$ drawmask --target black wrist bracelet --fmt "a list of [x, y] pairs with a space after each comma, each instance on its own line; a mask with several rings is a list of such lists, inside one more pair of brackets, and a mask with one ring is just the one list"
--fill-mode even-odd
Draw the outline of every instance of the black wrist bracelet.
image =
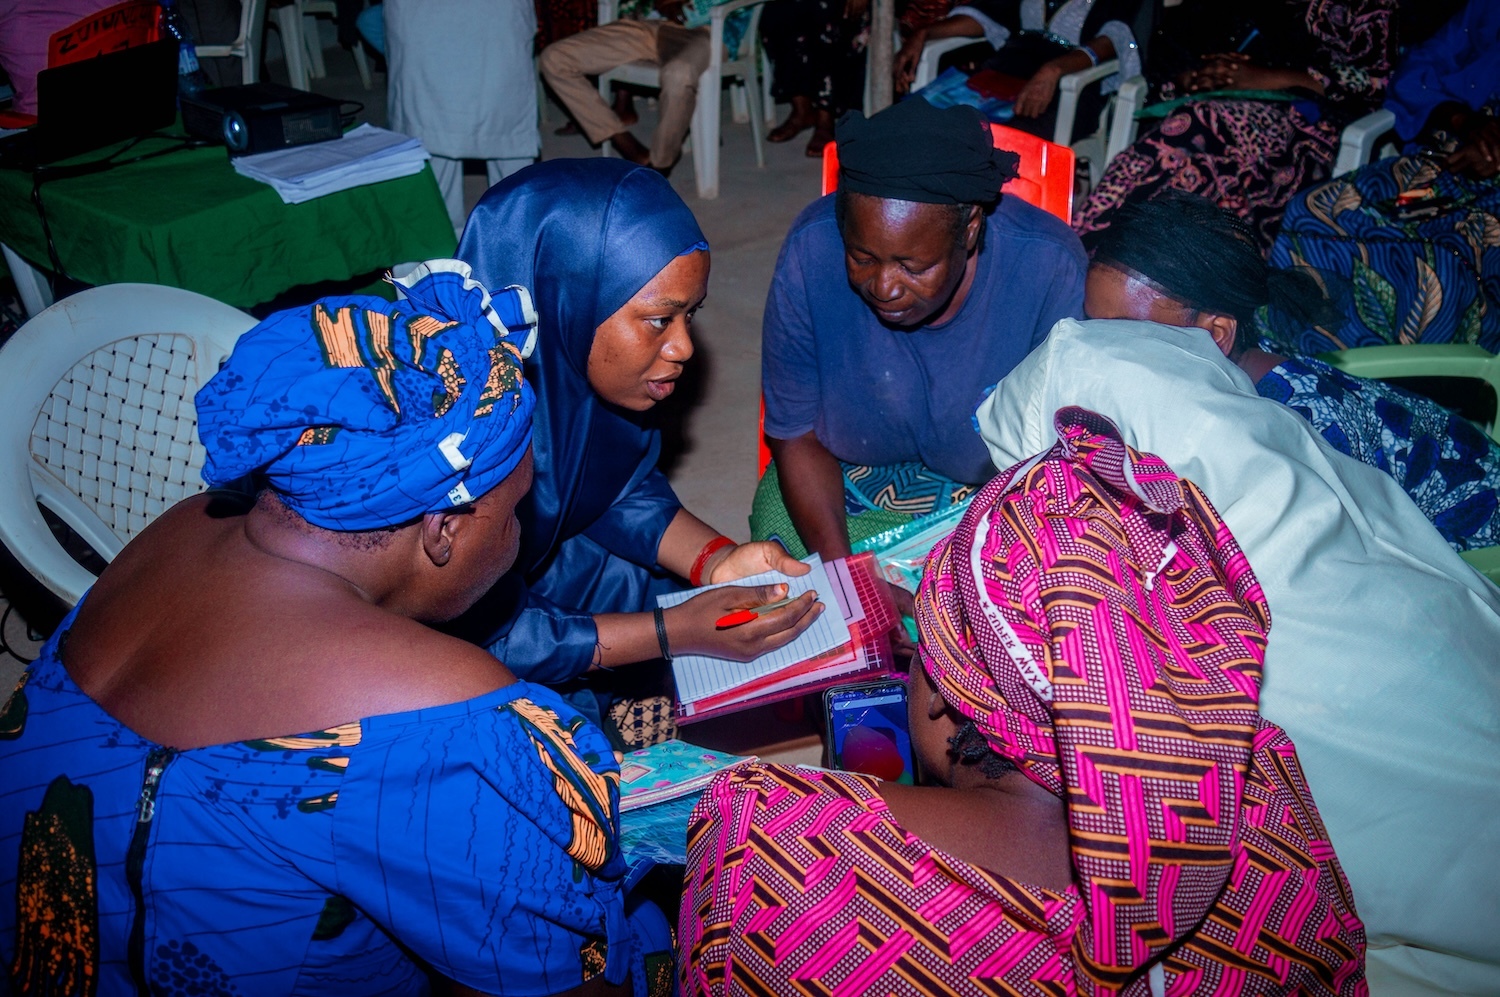
[[662, 658], [669, 660], [672, 658], [667, 635], [664, 618], [664, 610], [658, 606], [653, 612], [656, 634]]

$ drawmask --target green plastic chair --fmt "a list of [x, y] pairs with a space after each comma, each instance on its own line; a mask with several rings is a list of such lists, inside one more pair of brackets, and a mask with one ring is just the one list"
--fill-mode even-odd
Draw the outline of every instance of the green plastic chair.
[[[1320, 358], [1331, 365], [1355, 376], [1381, 380], [1406, 377], [1445, 377], [1480, 380], [1487, 383], [1500, 399], [1500, 358], [1477, 346], [1466, 344], [1414, 344], [1361, 347], [1322, 354]], [[1493, 439], [1500, 443], [1500, 425], [1481, 426]]]
[[[1490, 386], [1500, 404], [1500, 358], [1477, 346], [1466, 344], [1413, 344], [1362, 347], [1322, 354], [1321, 359], [1333, 366], [1355, 376], [1381, 380], [1404, 377], [1447, 377], [1480, 380]], [[1464, 560], [1495, 584], [1500, 585], [1500, 545], [1462, 552]], [[1493, 440], [1500, 442], [1500, 417], [1489, 425], [1482, 427]]]

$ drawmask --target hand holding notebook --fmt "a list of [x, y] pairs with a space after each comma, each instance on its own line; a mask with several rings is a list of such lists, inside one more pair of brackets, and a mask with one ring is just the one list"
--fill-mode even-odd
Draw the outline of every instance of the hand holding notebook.
[[[769, 574], [744, 579], [740, 582], [783, 582], [790, 595], [812, 592], [826, 608], [797, 639], [772, 652], [744, 662], [692, 654], [677, 656], [672, 663], [677, 689], [677, 714], [683, 723], [784, 698], [854, 676], [879, 672], [892, 667], [887, 634], [898, 618], [870, 554], [823, 563], [816, 554], [805, 559], [811, 570], [799, 577]], [[673, 606], [701, 596], [702, 589], [659, 597], [661, 606]]]
[[[734, 661], [750, 661], [791, 643], [812, 626], [827, 606], [818, 603], [816, 594], [806, 583], [806, 575], [796, 579], [776, 572], [766, 573], [693, 591], [686, 600], [662, 604], [666, 611], [665, 622], [673, 657], [701, 655]], [[740, 626], [726, 627], [721, 624], [730, 619], [743, 621]], [[790, 592], [784, 578], [795, 585]]]

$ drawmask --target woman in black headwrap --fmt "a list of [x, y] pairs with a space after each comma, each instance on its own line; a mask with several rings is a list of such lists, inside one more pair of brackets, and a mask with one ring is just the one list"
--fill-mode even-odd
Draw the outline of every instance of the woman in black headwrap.
[[984, 447], [972, 428], [971, 415], [981, 393], [1018, 363], [1060, 318], [1080, 315], [1085, 258], [1080, 243], [1063, 222], [998, 190], [1015, 174], [1016, 157], [993, 148], [988, 130], [972, 107], [939, 108], [910, 99], [867, 119], [852, 113], [839, 122], [840, 190], [803, 210], [782, 246], [762, 322], [765, 428], [775, 460], [758, 490], [750, 527], [755, 538], [777, 537], [795, 552], [804, 547], [830, 558], [849, 553], [852, 542], [960, 501], [994, 472]]

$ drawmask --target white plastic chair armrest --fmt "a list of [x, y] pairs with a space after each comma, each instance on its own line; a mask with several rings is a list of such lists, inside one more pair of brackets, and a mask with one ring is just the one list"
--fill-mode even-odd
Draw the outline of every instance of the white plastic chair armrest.
[[1119, 72], [1119, 63], [1117, 59], [1104, 60], [1089, 68], [1064, 75], [1059, 82], [1059, 103], [1053, 140], [1056, 144], [1071, 145], [1078, 101], [1083, 88]]
[[936, 77], [941, 56], [984, 39], [968, 35], [947, 38], [939, 39], [925, 43], [918, 64], [912, 85], [914, 91], [932, 82]]
[[1394, 127], [1396, 117], [1392, 111], [1382, 108], [1366, 115], [1351, 123], [1343, 130], [1340, 147], [1332, 176], [1339, 176], [1352, 171], [1369, 162], [1378, 138]]
[[[723, 34], [725, 21], [729, 15], [739, 10], [767, 2], [767, 0], [728, 0], [728, 2], [714, 6], [710, 12], [711, 69], [716, 73], [723, 62], [724, 48]], [[743, 48], [744, 38], [740, 44]]]
[[1059, 90], [1065, 94], [1070, 93], [1076, 94], [1081, 92], [1082, 88], [1094, 82], [1102, 80], [1119, 71], [1119, 61], [1115, 59], [1109, 59], [1089, 68], [1064, 75], [1059, 82]]
[[1135, 114], [1142, 108], [1147, 92], [1147, 81], [1142, 75], [1123, 81], [1117, 94], [1106, 154], [1106, 164], [1135, 141], [1137, 128]]
[[710, 15], [711, 20], [717, 20], [721, 22], [735, 11], [758, 4], [768, 2], [768, 0], [727, 0], [729, 1], [715, 6], [711, 8]]
[[[0, 476], [0, 518], [5, 524], [0, 533], [6, 546], [25, 570], [70, 606], [74, 605], [95, 581], [95, 576], [76, 562], [56, 542], [29, 542], [21, 538], [50, 537], [48, 529], [37, 507], [32, 480], [27, 470], [28, 461]], [[9, 455], [15, 453], [13, 446], [8, 446]]]

